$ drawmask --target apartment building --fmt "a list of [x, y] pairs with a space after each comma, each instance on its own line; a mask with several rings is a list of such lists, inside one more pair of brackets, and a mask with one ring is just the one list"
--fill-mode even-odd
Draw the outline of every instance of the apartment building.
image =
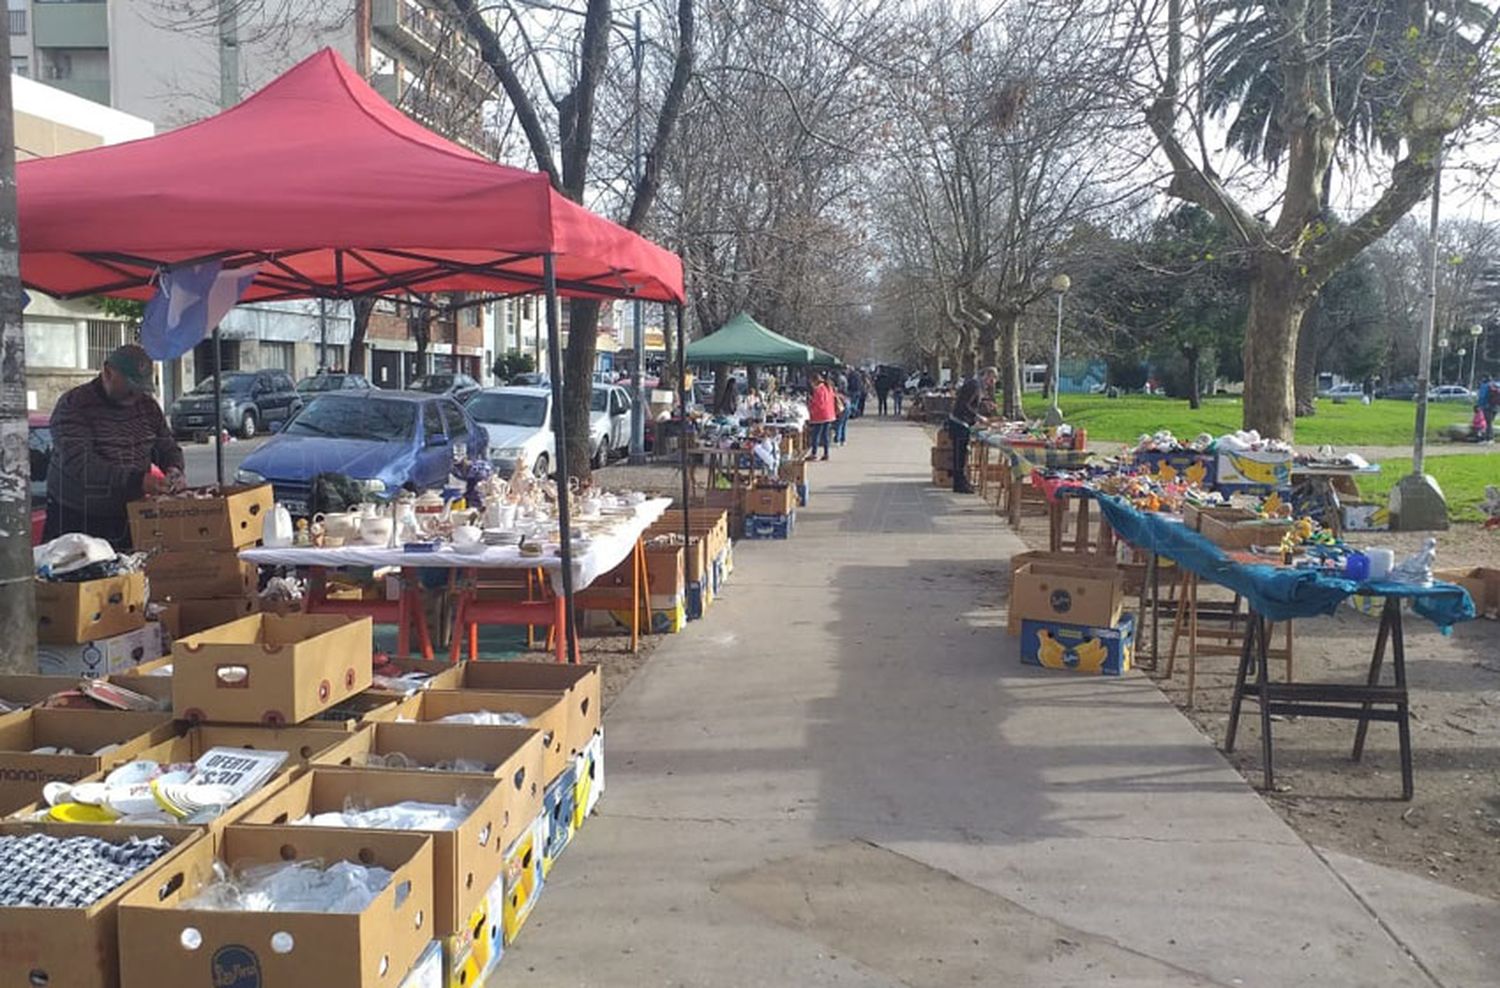
[[[426, 126], [483, 154], [497, 153], [495, 138], [484, 122], [495, 83], [473, 46], [435, 4], [412, 0], [229, 0], [222, 4], [186, 4], [162, 0], [8, 0], [13, 72], [85, 100], [147, 120], [162, 131], [203, 119], [256, 90], [316, 50], [330, 46], [368, 77], [378, 92]], [[313, 301], [240, 305], [223, 321], [221, 354], [224, 369], [280, 368], [299, 378], [324, 366], [348, 366], [353, 310], [345, 303]], [[382, 311], [367, 335], [368, 367], [382, 366], [391, 379], [401, 381], [454, 364], [480, 377], [492, 366], [494, 309], [486, 306], [470, 326], [462, 313], [455, 333], [443, 336], [437, 327], [423, 367], [415, 366], [417, 348], [404, 318]], [[164, 373], [163, 398], [169, 400], [214, 370], [215, 354], [207, 343]], [[227, 27], [220, 25], [217, 13], [226, 8], [234, 14]]]

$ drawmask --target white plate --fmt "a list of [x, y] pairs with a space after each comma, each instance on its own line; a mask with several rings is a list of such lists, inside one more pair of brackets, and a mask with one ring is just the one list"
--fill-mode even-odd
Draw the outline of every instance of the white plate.
[[103, 805], [109, 793], [109, 786], [102, 782], [87, 782], [73, 785], [70, 796], [70, 802], [96, 806]]
[[131, 786], [145, 783], [160, 773], [161, 767], [157, 762], [149, 760], [138, 760], [119, 766], [105, 777], [105, 784], [112, 787], [119, 786]]

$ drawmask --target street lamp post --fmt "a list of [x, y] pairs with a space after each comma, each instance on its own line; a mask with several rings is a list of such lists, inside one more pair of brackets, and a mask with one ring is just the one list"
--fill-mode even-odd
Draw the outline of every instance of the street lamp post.
[[1444, 370], [1446, 353], [1450, 345], [1449, 339], [1445, 337], [1438, 341], [1440, 360], [1439, 372], [1436, 383], [1440, 386], [1444, 383]]
[[1471, 364], [1468, 388], [1473, 391], [1475, 387], [1477, 364], [1477, 360], [1480, 348], [1481, 338], [1484, 332], [1484, 327], [1479, 324], [1474, 324], [1468, 329], [1473, 341], [1471, 349]]
[[1061, 344], [1062, 318], [1064, 296], [1071, 286], [1071, 279], [1066, 273], [1059, 273], [1051, 279], [1050, 286], [1056, 294], [1057, 304], [1052, 383], [1052, 405], [1046, 416], [1046, 424], [1054, 427], [1064, 423], [1059, 403]]

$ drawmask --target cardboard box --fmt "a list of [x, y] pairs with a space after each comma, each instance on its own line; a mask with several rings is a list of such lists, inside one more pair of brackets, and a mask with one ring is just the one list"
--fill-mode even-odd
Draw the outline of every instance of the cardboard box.
[[795, 528], [795, 511], [773, 515], [746, 515], [744, 525], [744, 537], [749, 540], [784, 540], [790, 538]]
[[[657, 546], [648, 544], [645, 549], [646, 570], [650, 596], [680, 597], [685, 586], [684, 552], [681, 546]], [[607, 595], [611, 600], [618, 600], [620, 591], [625, 591], [627, 603], [634, 577], [635, 559], [632, 553], [615, 568], [599, 577], [586, 589], [579, 592], [579, 606], [589, 608], [588, 595], [599, 597]]]
[[178, 600], [163, 603], [160, 608], [159, 619], [167, 629], [173, 641], [231, 623], [259, 612], [259, 600], [251, 595], [238, 597]]
[[1047, 621], [1094, 626], [1113, 626], [1120, 620], [1125, 597], [1122, 577], [1111, 563], [1104, 567], [1081, 564], [1029, 562], [1014, 571], [1010, 594], [1010, 619]]
[[952, 442], [951, 434], [947, 428], [938, 428], [934, 437], [934, 448], [940, 448], [947, 449], [951, 448]]
[[258, 570], [254, 564], [241, 561], [236, 551], [167, 551], [152, 557], [147, 563], [146, 574], [150, 581], [152, 600], [197, 600], [209, 598], [246, 598], [258, 596]]
[[513, 943], [537, 902], [543, 886], [543, 848], [546, 837], [546, 818], [541, 814], [526, 827], [523, 835], [505, 850], [503, 864], [503, 876], [505, 895], [502, 912], [503, 936], [505, 945]]
[[[443, 941], [434, 940], [429, 942], [427, 947], [399, 985], [399, 988], [445, 988], [444, 971], [445, 956]], [[465, 983], [472, 985], [472, 980]]]
[[461, 689], [551, 695], [561, 693], [565, 700], [568, 722], [564, 740], [566, 754], [571, 757], [583, 752], [600, 728], [602, 721], [602, 673], [599, 664], [564, 664], [545, 662], [504, 661], [470, 662], [463, 667], [460, 682]]
[[768, 516], [789, 515], [795, 510], [796, 504], [795, 488], [789, 484], [780, 482], [771, 486], [756, 486], [743, 490], [742, 508], [746, 516]]
[[[86, 677], [31, 674], [0, 675], [0, 703], [22, 709], [42, 704], [55, 695], [74, 691], [90, 680]], [[106, 681], [143, 695], [155, 701], [159, 710], [165, 712], [170, 710], [170, 680], [122, 674], [106, 677]], [[109, 709], [105, 707], [92, 706], [83, 709]]]
[[1343, 513], [1342, 526], [1345, 531], [1388, 531], [1390, 527], [1390, 515], [1388, 507], [1380, 504], [1350, 503], [1345, 502], [1342, 506]]
[[316, 985], [320, 988], [367, 988], [395, 985], [419, 958], [433, 935], [433, 841], [419, 834], [292, 827], [230, 827], [222, 835], [219, 856], [232, 870], [289, 860], [357, 861], [391, 870], [390, 882], [361, 913], [268, 913], [203, 910], [186, 907], [215, 877], [215, 852], [210, 842], [192, 842], [164, 868], [156, 868], [149, 880], [138, 884], [119, 901], [120, 988], [203, 988], [207, 986]]
[[127, 506], [134, 550], [161, 549], [172, 551], [230, 551], [260, 542], [265, 517], [275, 504], [270, 484], [246, 487], [226, 487], [218, 497], [170, 497], [136, 501]]
[[1024, 663], [1097, 675], [1121, 675], [1132, 666], [1134, 647], [1135, 615], [1127, 614], [1113, 627], [1092, 627], [1027, 619], [1023, 621], [1020, 643], [1021, 658]]
[[1235, 452], [1220, 450], [1217, 457], [1217, 485], [1222, 490], [1252, 490], [1269, 491], [1275, 489], [1285, 489], [1291, 487], [1292, 452], [1252, 451]]
[[372, 625], [370, 618], [351, 619], [341, 615], [256, 615], [174, 641], [173, 709], [176, 716], [183, 720], [281, 725], [299, 723], [356, 695], [371, 685]]
[[543, 794], [543, 813], [546, 829], [542, 868], [544, 877], [549, 874], [556, 861], [569, 844], [575, 832], [575, 803], [577, 784], [574, 767], [570, 765], [569, 769], [552, 783]]
[[951, 470], [944, 470], [934, 469], [932, 472], [932, 484], [937, 487], [951, 490], [954, 483], [954, 476]]
[[1133, 456], [1133, 465], [1142, 472], [1164, 483], [1186, 482], [1207, 490], [1213, 489], [1217, 480], [1217, 454], [1183, 450], [1174, 452], [1137, 451]]
[[934, 447], [931, 451], [931, 466], [936, 470], [951, 472], [954, 464], [954, 450], [950, 445], [941, 447]]
[[[501, 783], [501, 845], [508, 845], [541, 810], [543, 749], [540, 731], [533, 728], [432, 723], [383, 723], [370, 724], [350, 735], [334, 735], [346, 739], [311, 759], [317, 764], [338, 767], [362, 768], [372, 771], [421, 771], [460, 758], [492, 766], [485, 774]], [[399, 753], [412, 762], [408, 769], [389, 768], [368, 762], [371, 755], [384, 756]]]
[[601, 729], [594, 737], [583, 753], [574, 759], [575, 791], [574, 802], [575, 808], [574, 826], [577, 830], [593, 812], [604, 792], [605, 784], [603, 754], [603, 733]]
[[[239, 818], [239, 826], [282, 826], [310, 814], [343, 811], [348, 804], [375, 808], [408, 800], [452, 804], [462, 801], [475, 807], [457, 830], [433, 832], [433, 922], [428, 935], [444, 936], [456, 931], [503, 870], [504, 797], [499, 781], [488, 776], [416, 771], [381, 771], [315, 766], [292, 778], [288, 784], [250, 804]], [[346, 845], [371, 831], [304, 827], [296, 829], [340, 835]]]
[[1257, 545], [1278, 545], [1294, 523], [1289, 519], [1263, 519], [1248, 509], [1230, 508], [1199, 509], [1197, 516], [1200, 533], [1210, 541], [1224, 548], [1241, 549]]
[[[50, 986], [56, 988], [121, 988], [120, 941], [118, 934], [118, 904], [136, 888], [159, 888], [162, 876], [173, 873], [183, 853], [205, 842], [196, 831], [184, 828], [115, 825], [106, 833], [88, 826], [10, 821], [0, 823], [0, 836], [23, 836], [40, 832], [60, 838], [78, 836], [101, 837], [112, 842], [161, 836], [174, 846], [169, 853], [125, 883], [83, 908], [0, 907], [0, 982], [8, 986]], [[174, 941], [173, 947], [180, 955], [181, 947]], [[197, 984], [211, 984], [206, 977]]]
[[504, 954], [503, 918], [505, 893], [503, 873], [491, 887], [460, 929], [444, 938], [440, 943], [436, 981], [431, 988], [482, 988], [488, 975], [497, 968]]
[[38, 671], [44, 675], [60, 675], [95, 678], [128, 672], [132, 668], [161, 658], [165, 652], [160, 624], [148, 622], [143, 627], [118, 635], [85, 644], [69, 645], [39, 644], [37, 648]]
[[780, 466], [778, 475], [781, 480], [794, 484], [807, 484], [807, 461], [803, 459], [783, 461]]
[[460, 687], [465, 662], [454, 663], [437, 659], [431, 660], [385, 656], [380, 668], [397, 670], [402, 673], [419, 674], [425, 677], [419, 686], [399, 690], [374, 682], [367, 693], [384, 695], [392, 699], [408, 696], [423, 689], [455, 689]]
[[414, 720], [419, 707], [414, 694], [403, 697], [388, 693], [367, 690], [350, 697], [344, 701], [316, 714], [302, 725], [317, 729], [352, 732], [367, 724], [391, 722], [399, 720]]
[[1456, 584], [1465, 588], [1472, 599], [1477, 615], [1491, 619], [1500, 619], [1500, 568], [1481, 567], [1437, 570], [1433, 574], [1436, 579]]
[[111, 637], [142, 628], [146, 621], [146, 579], [143, 573], [136, 572], [91, 581], [71, 582], [35, 581], [35, 594], [38, 642], [49, 644], [80, 644]]
[[[0, 815], [42, 799], [44, 785], [51, 781], [75, 782], [98, 771], [134, 759], [142, 749], [169, 739], [176, 731], [169, 715], [151, 712], [51, 709], [32, 709], [0, 717]], [[76, 754], [34, 753], [37, 748], [72, 749]], [[94, 752], [112, 745], [110, 749], [99, 755]]]
[[568, 746], [571, 718], [568, 697], [562, 691], [540, 692], [497, 691], [465, 689], [452, 691], [433, 690], [425, 691], [411, 698], [413, 708], [412, 719], [422, 722], [432, 722], [454, 714], [487, 711], [496, 713], [515, 712], [528, 718], [530, 727], [542, 732], [543, 758], [541, 783], [546, 786], [570, 765], [572, 753]]

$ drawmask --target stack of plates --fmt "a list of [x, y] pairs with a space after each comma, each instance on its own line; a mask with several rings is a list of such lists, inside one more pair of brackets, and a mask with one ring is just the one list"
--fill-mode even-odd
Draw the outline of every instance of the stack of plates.
[[506, 546], [517, 545], [521, 538], [521, 532], [503, 529], [485, 529], [483, 535], [483, 543], [487, 546]]

